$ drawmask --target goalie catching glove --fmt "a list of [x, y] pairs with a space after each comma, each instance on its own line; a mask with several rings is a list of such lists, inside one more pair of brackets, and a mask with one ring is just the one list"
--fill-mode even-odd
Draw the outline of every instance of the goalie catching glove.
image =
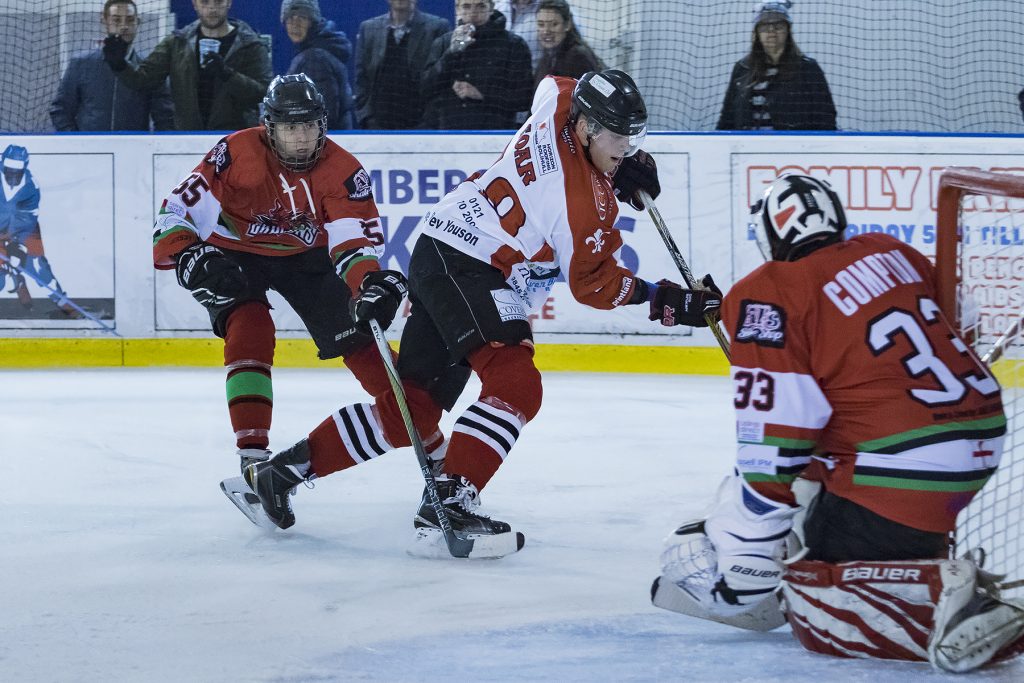
[[246, 291], [248, 282], [246, 276], [237, 264], [226, 256], [218, 247], [202, 242], [198, 242], [188, 247], [178, 254], [176, 262], [177, 281], [183, 288], [188, 289], [199, 303], [208, 307], [213, 306], [220, 307], [229, 306]]
[[705, 275], [701, 282], [705, 289], [684, 289], [679, 285], [666, 279], [657, 282], [651, 296], [649, 320], [660, 321], [663, 326], [685, 325], [695, 327], [708, 327], [707, 315], [717, 316], [722, 300], [722, 293], [710, 275]]
[[360, 287], [360, 293], [353, 304], [353, 318], [360, 327], [368, 330], [370, 319], [376, 320], [385, 331], [392, 323], [399, 307], [408, 291], [408, 284], [404, 275], [397, 271], [383, 270], [381, 271], [372, 271], [365, 276]]

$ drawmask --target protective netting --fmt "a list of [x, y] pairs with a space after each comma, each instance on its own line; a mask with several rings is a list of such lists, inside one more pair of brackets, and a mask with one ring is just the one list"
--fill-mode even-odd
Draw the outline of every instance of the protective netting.
[[[1020, 53], [1020, 8], [1018, 0], [877, 0], [851, 3], [847, 0], [794, 0], [791, 10], [792, 34], [801, 51], [818, 62], [832, 92], [839, 129], [857, 131], [1017, 132], [1023, 122], [1017, 95], [1024, 86], [1024, 61], [1015, 57]], [[716, 128], [733, 65], [750, 51], [755, 1], [749, 0], [622, 0], [577, 0], [570, 2], [583, 38], [606, 65], [626, 70], [635, 76], [648, 101], [653, 129], [709, 131]], [[12, 132], [53, 131], [46, 109], [72, 54], [96, 47], [103, 34], [99, 19], [100, 0], [0, 0], [0, 40], [4, 46], [0, 66], [0, 130]], [[170, 0], [139, 0], [141, 20], [136, 46], [146, 51], [176, 26]], [[336, 21], [354, 43], [358, 27], [347, 23], [347, 3], [321, 2], [324, 17]], [[497, 0], [494, 5], [511, 13], [508, 0]], [[256, 32], [265, 33], [280, 27], [256, 25]]]
[[[957, 203], [956, 225], [960, 228], [957, 270], [960, 278], [957, 294], [961, 332], [982, 358], [988, 361], [1003, 387], [1003, 403], [1009, 421], [1003, 456], [998, 470], [958, 519], [957, 538], [958, 553], [977, 548], [983, 549], [987, 557], [985, 569], [1006, 574], [1010, 580], [1024, 579], [1024, 343], [1020, 323], [1024, 308], [1024, 178], [1019, 177], [993, 194], [981, 188], [964, 190]], [[939, 223], [944, 222], [940, 207]]]

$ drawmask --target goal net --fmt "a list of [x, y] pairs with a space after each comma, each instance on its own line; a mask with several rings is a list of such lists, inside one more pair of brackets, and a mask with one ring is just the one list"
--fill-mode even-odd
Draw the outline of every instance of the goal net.
[[939, 181], [936, 258], [939, 280], [939, 302], [944, 311], [953, 311], [961, 334], [990, 366], [1003, 387], [1003, 400], [1008, 420], [1008, 431], [1000, 467], [991, 479], [959, 517], [957, 529], [957, 555], [976, 548], [984, 549], [986, 570], [1007, 574], [1010, 580], [1024, 579], [1024, 335], [1020, 325], [1024, 309], [1024, 175], [954, 168], [944, 172]]

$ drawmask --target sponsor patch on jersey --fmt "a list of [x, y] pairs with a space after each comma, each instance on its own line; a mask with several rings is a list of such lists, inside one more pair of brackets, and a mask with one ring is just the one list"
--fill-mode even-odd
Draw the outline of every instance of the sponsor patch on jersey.
[[231, 164], [231, 157], [228, 148], [227, 138], [223, 138], [207, 155], [205, 162], [214, 166], [214, 172], [217, 177]]
[[591, 171], [592, 184], [594, 195], [595, 204], [599, 219], [603, 221], [607, 219], [612, 195], [606, 178], [600, 177], [596, 172]]
[[743, 343], [753, 343], [764, 346], [782, 348], [785, 344], [785, 336], [786, 314], [782, 308], [774, 304], [759, 302], [751, 300], [742, 300], [738, 326], [734, 340]]
[[755, 421], [737, 421], [737, 440], [743, 443], [758, 444], [762, 443], [764, 439], [765, 426], [763, 422]]
[[345, 186], [349, 194], [348, 199], [356, 201], [364, 201], [372, 197], [372, 183], [369, 175], [361, 166], [349, 179], [345, 181]]
[[490, 291], [497, 311], [502, 322], [521, 321], [528, 321], [528, 317], [526, 309], [521, 299], [517, 293], [510, 289], [498, 289]]
[[536, 156], [539, 175], [545, 175], [558, 171], [558, 163], [550, 128], [546, 120], [538, 125], [535, 137]]

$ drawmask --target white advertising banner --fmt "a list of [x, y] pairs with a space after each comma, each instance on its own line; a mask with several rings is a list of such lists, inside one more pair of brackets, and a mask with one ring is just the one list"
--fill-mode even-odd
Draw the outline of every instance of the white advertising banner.
[[[92, 317], [63, 313], [44, 287], [27, 279], [32, 309], [21, 303], [12, 272], [6, 275], [0, 298], [0, 325], [7, 336], [82, 336], [106, 334], [104, 325], [127, 337], [209, 336], [209, 317], [176, 282], [172, 272], [154, 272], [151, 257], [153, 219], [161, 198], [183, 178], [218, 140], [219, 135], [117, 136], [82, 135], [78, 136], [28, 136], [0, 139], [0, 149], [14, 144], [30, 151], [29, 168], [41, 191], [38, 218], [46, 257], [62, 291]], [[849, 233], [887, 232], [928, 254], [934, 253], [937, 179], [943, 168], [953, 165], [1024, 173], [1024, 139], [1015, 137], [838, 135], [651, 134], [645, 147], [656, 156], [663, 190], [657, 203], [679, 247], [697, 277], [709, 271], [724, 290], [762, 261], [747, 231], [748, 207], [779, 172], [802, 172], [829, 180], [846, 203]], [[406, 270], [420, 217], [450, 189], [496, 158], [509, 136], [490, 134], [347, 134], [332, 138], [358, 157], [369, 173], [388, 239], [385, 267]], [[533, 322], [539, 342], [561, 342], [714, 346], [714, 339], [704, 330], [664, 329], [648, 320], [644, 305], [602, 312], [576, 304], [564, 283], [557, 283]], [[647, 280], [681, 280], [649, 216], [623, 205], [616, 225], [623, 233], [625, 245], [617, 258]], [[282, 299], [270, 293], [281, 337], [303, 337], [303, 325]], [[1005, 274], [993, 273], [1003, 289], [980, 294], [982, 306], [1008, 307], [1021, 298], [1019, 286], [1007, 292]], [[1022, 243], [1011, 227], [992, 225], [992, 239]], [[8, 244], [16, 256], [27, 237], [12, 245], [12, 231], [0, 222], [1, 247]], [[1013, 280], [1020, 280], [1010, 264], [1003, 268]]]

